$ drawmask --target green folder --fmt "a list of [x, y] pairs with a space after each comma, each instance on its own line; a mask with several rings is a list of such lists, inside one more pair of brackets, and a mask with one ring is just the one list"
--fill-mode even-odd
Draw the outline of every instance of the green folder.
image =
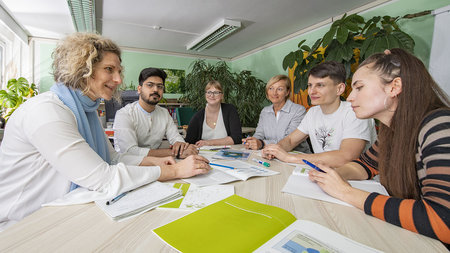
[[287, 211], [277, 207], [267, 205], [252, 201], [236, 195], [234, 195], [225, 199], [194, 212], [166, 225], [160, 227], [153, 230], [159, 237], [174, 248], [182, 252], [250, 252], [256, 249], [276, 235], [296, 220], [294, 216]]
[[183, 198], [181, 198], [172, 202], [159, 206], [159, 208], [179, 208], [183, 200], [183, 199], [187, 192], [190, 186], [190, 184], [180, 183], [175, 183], [173, 186], [173, 187], [181, 190], [182, 192]]

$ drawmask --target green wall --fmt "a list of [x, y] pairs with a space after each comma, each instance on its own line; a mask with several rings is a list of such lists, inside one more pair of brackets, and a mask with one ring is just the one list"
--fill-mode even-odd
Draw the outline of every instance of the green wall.
[[[123, 84], [130, 85], [131, 81], [135, 87], [138, 83], [138, 76], [142, 69], [149, 67], [167, 68], [176, 69], [181, 69], [186, 71], [187, 75], [190, 70], [190, 64], [197, 58], [191, 57], [186, 57], [170, 55], [166, 55], [135, 51], [123, 50], [122, 53], [122, 64], [124, 67], [124, 77]], [[50, 87], [54, 84], [51, 67], [52, 62], [51, 55], [56, 46], [56, 42], [39, 42], [39, 58], [40, 92], [48, 91]], [[205, 61], [212, 64], [218, 61], [209, 59]]]
[[[282, 69], [282, 62], [285, 56], [290, 52], [296, 50], [299, 42], [306, 38], [305, 44], [311, 46], [315, 41], [323, 36], [329, 30], [330, 25], [317, 29], [261, 51], [240, 59], [234, 60], [231, 65], [233, 71], [238, 71], [246, 69], [252, 70], [254, 74], [266, 82], [273, 76], [279, 74], [287, 74], [287, 71]], [[427, 67], [428, 66], [434, 25], [434, 18], [431, 14], [426, 16], [403, 21], [399, 24], [404, 31], [412, 36], [416, 43], [415, 50], [415, 55], [421, 59]], [[382, 16], [386, 15], [395, 16], [400, 16], [420, 12], [426, 10], [432, 10], [449, 5], [450, 0], [434, 0], [430, 1], [424, 0], [398, 0], [383, 5], [379, 7], [361, 14], [365, 19], [369, 19], [374, 16]]]
[[[312, 31], [240, 59], [235, 60], [229, 63], [232, 70], [238, 72], [244, 70], [251, 70], [254, 75], [265, 81], [269, 80], [273, 76], [279, 74], [287, 74], [287, 71], [282, 69], [282, 62], [285, 55], [292, 51], [296, 50], [298, 44], [301, 40], [306, 39], [306, 44], [311, 45], [328, 31], [329, 25]], [[188, 74], [190, 65], [196, 58], [171, 55], [156, 54], [146, 52], [130, 51], [124, 50], [122, 56], [122, 63], [125, 69], [124, 76], [124, 83], [128, 85], [132, 82], [137, 85], [139, 72], [146, 67], [154, 67], [180, 69], [184, 69]], [[434, 24], [434, 16], [428, 15], [423, 17], [402, 21], [401, 24], [402, 29], [413, 37], [416, 43], [415, 49], [415, 53], [428, 67]], [[397, 0], [383, 5], [379, 7], [361, 14], [366, 18], [385, 15], [396, 16], [401, 16], [427, 10], [433, 10], [450, 4], [450, 0], [434, 0], [430, 1], [422, 0]], [[51, 75], [51, 53], [55, 47], [55, 43], [47, 42], [39, 42], [39, 61], [35, 64], [39, 64], [40, 84], [41, 92], [48, 90], [53, 83], [53, 79]], [[208, 60], [206, 61], [214, 64], [217, 60]]]

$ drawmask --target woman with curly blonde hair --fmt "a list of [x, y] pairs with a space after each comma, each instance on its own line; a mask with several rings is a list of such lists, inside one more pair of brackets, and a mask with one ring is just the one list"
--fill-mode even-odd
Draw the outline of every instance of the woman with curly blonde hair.
[[101, 99], [110, 100], [115, 94], [122, 81], [121, 51], [114, 42], [99, 35], [87, 33], [76, 33], [65, 38], [56, 48], [53, 54], [53, 71], [56, 84], [52, 86], [51, 90], [30, 99], [14, 112], [7, 124], [3, 141], [0, 147], [0, 231], [38, 209], [42, 204], [59, 198], [75, 188], [80, 187], [99, 192], [105, 198], [110, 198], [153, 181], [187, 177], [208, 172], [210, 168], [206, 159], [200, 156], [191, 156], [176, 164], [172, 157], [156, 158], [116, 153], [103, 131], [97, 115], [97, 109]]

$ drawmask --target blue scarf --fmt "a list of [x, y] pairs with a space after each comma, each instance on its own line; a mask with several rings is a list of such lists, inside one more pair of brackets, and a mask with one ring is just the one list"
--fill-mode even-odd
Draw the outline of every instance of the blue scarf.
[[[57, 83], [52, 86], [50, 90], [57, 94], [59, 98], [74, 114], [76, 118], [79, 132], [89, 145], [105, 162], [110, 163], [110, 156], [108, 148], [108, 144], [105, 139], [104, 130], [100, 123], [97, 113], [97, 110], [100, 103], [100, 99], [93, 101], [87, 96], [83, 95], [80, 90], [73, 90], [61, 83]], [[78, 185], [72, 183], [70, 191], [78, 187]]]

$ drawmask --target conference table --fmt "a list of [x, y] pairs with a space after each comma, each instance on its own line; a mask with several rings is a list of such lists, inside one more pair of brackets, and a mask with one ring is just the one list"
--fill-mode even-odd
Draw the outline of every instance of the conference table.
[[[88, 204], [42, 208], [0, 233], [0, 252], [177, 252], [157, 237], [151, 230], [187, 215], [190, 211], [161, 209], [155, 209], [125, 221], [117, 222], [110, 219], [93, 203]], [[353, 240], [384, 252], [449, 252], [439, 241], [417, 234], [367, 215], [362, 211], [356, 208], [302, 197], [280, 192], [293, 170], [294, 166], [271, 160], [271, 169], [281, 173], [276, 175], [267, 177], [254, 177], [244, 181], [233, 182], [236, 194], [254, 201], [282, 208], [290, 212], [298, 219], [308, 220], [324, 226]], [[211, 235], [199, 235], [198, 240], [211, 240]], [[254, 152], [248, 161], [252, 163], [251, 158], [258, 156]], [[170, 182], [182, 182], [180, 179]]]

